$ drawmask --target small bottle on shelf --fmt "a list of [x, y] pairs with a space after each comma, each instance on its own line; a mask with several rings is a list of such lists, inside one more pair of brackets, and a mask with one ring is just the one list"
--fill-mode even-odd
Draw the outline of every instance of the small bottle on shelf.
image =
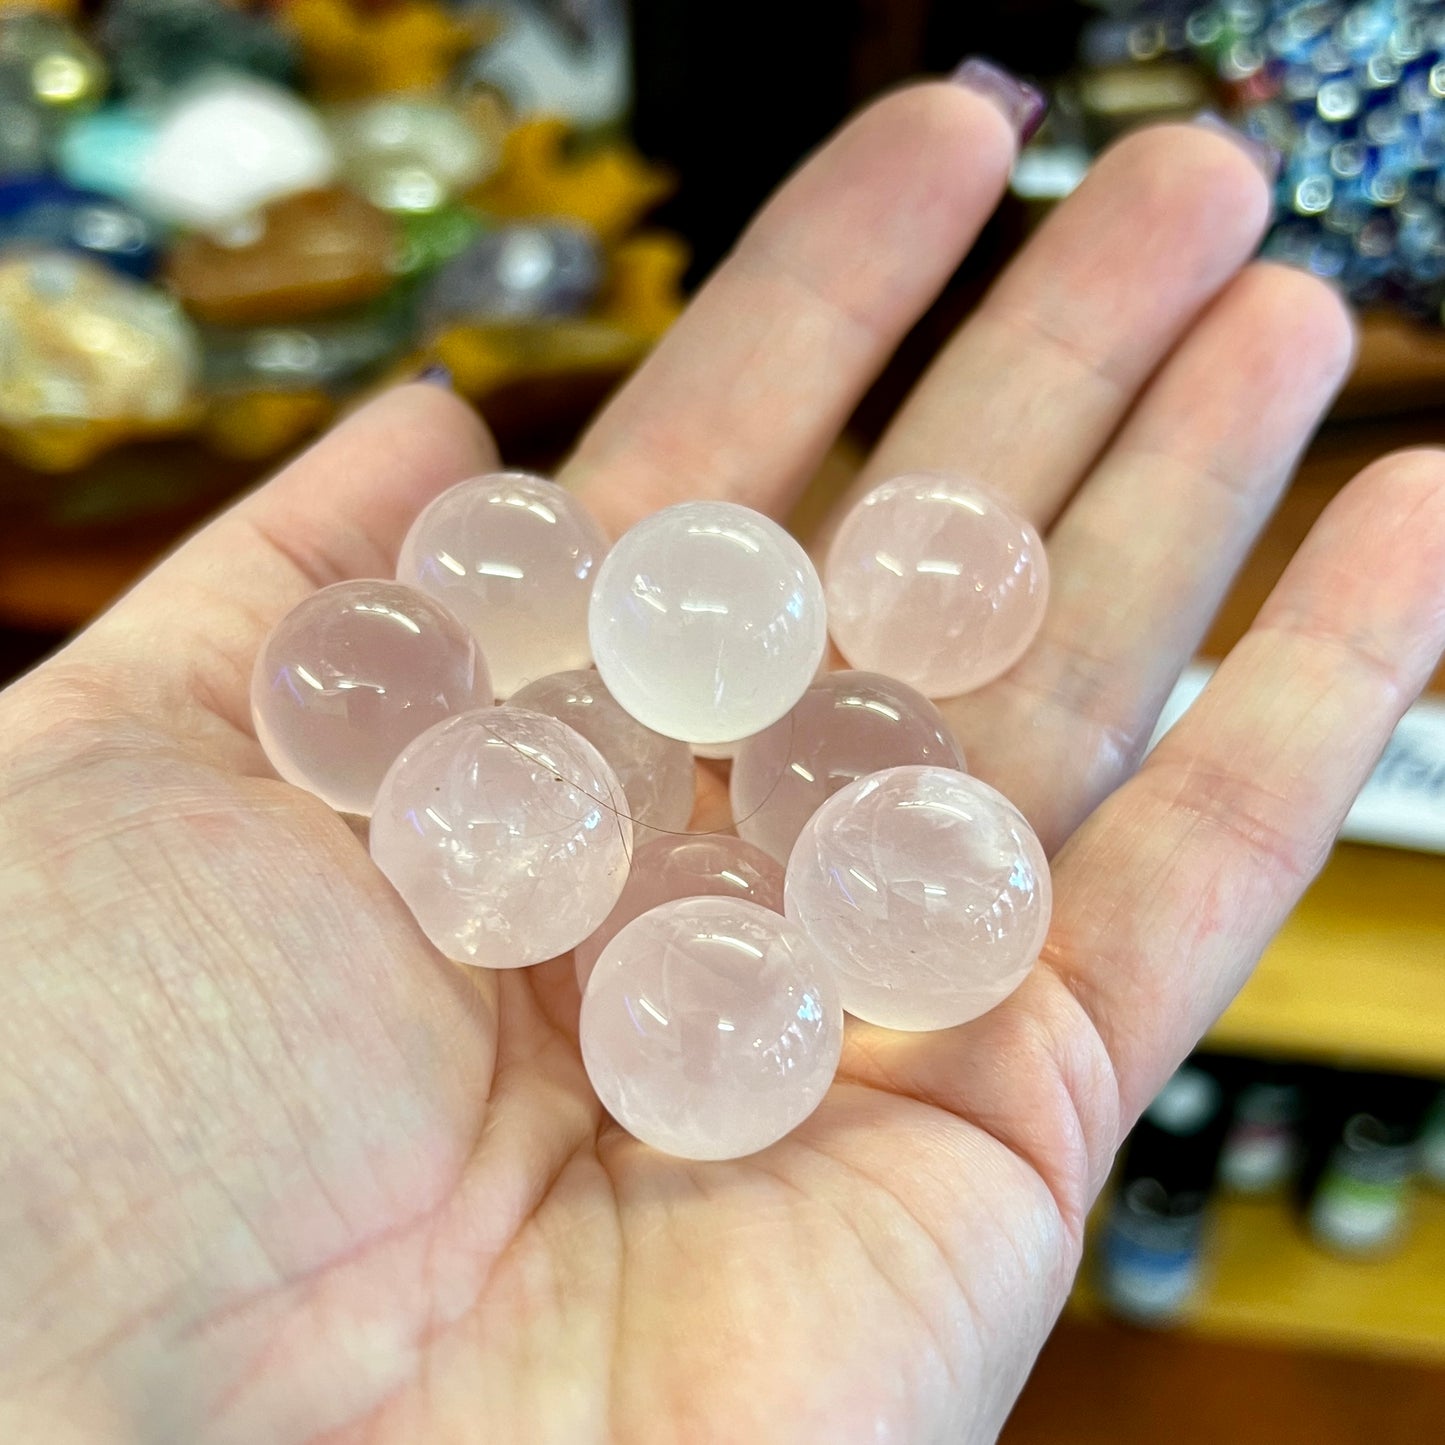
[[1291, 1184], [1300, 1166], [1303, 1153], [1302, 1131], [1306, 1099], [1300, 1071], [1285, 1065], [1240, 1060], [1239, 1080], [1218, 1167], [1221, 1187], [1233, 1195], [1255, 1197], [1276, 1193]]
[[1421, 1136], [1417, 1161], [1420, 1175], [1424, 1180], [1438, 1188], [1445, 1188], [1445, 1087], [1441, 1087], [1436, 1094], [1427, 1114]]
[[1346, 1255], [1364, 1257], [1386, 1253], [1403, 1239], [1407, 1228], [1409, 1191], [1429, 1086], [1417, 1079], [1363, 1073], [1337, 1075], [1328, 1090], [1315, 1143], [1313, 1163], [1306, 1173], [1305, 1216], [1310, 1234], [1321, 1246]]
[[1133, 1131], [1122, 1160], [1117, 1187], [1105, 1219], [1097, 1260], [1101, 1294], [1112, 1312], [1133, 1323], [1158, 1327], [1176, 1323], [1187, 1317], [1200, 1289], [1207, 1202], [1212, 1191], [1227, 1116], [1224, 1090], [1216, 1073], [1196, 1063], [1186, 1063], [1168, 1082]]

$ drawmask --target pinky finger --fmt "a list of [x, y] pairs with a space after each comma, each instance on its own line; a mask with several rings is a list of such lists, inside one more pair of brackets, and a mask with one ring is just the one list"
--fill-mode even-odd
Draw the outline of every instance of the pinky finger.
[[1161, 743], [1135, 778], [1098, 809], [1057, 858], [1058, 905], [1048, 950], [1051, 964], [1091, 1015], [1117, 1072], [1124, 1120], [1131, 1120], [1174, 1066], [1227, 1005], [1328, 854], [1343, 819], [1405, 708], [1426, 684], [1445, 646], [1445, 452], [1398, 453], [1369, 467], [1334, 501], [1304, 543], [1249, 632], [1218, 669], [1202, 696]]

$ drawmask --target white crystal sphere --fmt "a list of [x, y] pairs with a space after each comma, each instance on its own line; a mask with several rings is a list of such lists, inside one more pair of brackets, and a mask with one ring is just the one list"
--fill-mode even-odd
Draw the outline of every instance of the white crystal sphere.
[[627, 713], [610, 694], [598, 673], [587, 668], [548, 675], [528, 684], [512, 696], [512, 705], [556, 717], [588, 740], [614, 768], [623, 786], [634, 827], [676, 832], [686, 828], [692, 813], [695, 796], [695, 765], [688, 745], [652, 731]]
[[562, 487], [530, 474], [512, 472], [483, 475], [449, 488], [419, 514], [401, 545], [396, 577], [434, 596], [469, 627], [488, 659], [498, 697], [508, 698], [529, 681], [553, 673], [586, 666], [591, 660], [587, 632], [588, 601], [608, 540], [581, 503]]
[[710, 743], [694, 743], [690, 745], [691, 751], [695, 758], [708, 761], [729, 761], [735, 757], [738, 750], [747, 739], [737, 739]]
[[629, 712], [657, 732], [692, 743], [722, 743], [745, 737], [775, 722], [797, 701], [815, 674], [827, 642], [822, 586], [803, 548], [780, 526], [748, 508], [725, 502], [689, 502], [663, 509], [634, 526], [616, 543], [600, 569], [591, 603], [589, 626], [595, 664], [614, 697]]
[[579, 1029], [583, 1061], [598, 1097], [617, 1122], [641, 1140], [672, 1155], [701, 1160], [736, 1158], [760, 1150], [784, 1136], [816, 1109], [834, 1078], [842, 1043], [842, 1011], [836, 982], [826, 962], [795, 924], [755, 904], [722, 897], [693, 897], [662, 904], [628, 924], [603, 949], [583, 996]]
[[1042, 623], [1048, 595], [1048, 569], [1043, 543], [1032, 524], [997, 498], [956, 478], [912, 473], [886, 481], [865, 495], [843, 520], [829, 550], [824, 570], [830, 631], [836, 645], [852, 666], [889, 673], [931, 698], [950, 697], [975, 689], [1002, 675], [1023, 655]]
[[804, 827], [786, 867], [785, 909], [835, 968], [847, 1011], [869, 1022], [900, 1030], [936, 1030], [969, 1021], [994, 1007], [1020, 984], [1041, 952], [1051, 912], [1051, 876], [1043, 848], [1021, 813], [995, 789], [955, 769], [903, 765], [866, 776], [833, 795]]
[[385, 776], [377, 795], [370, 830], [370, 853], [436, 947], [454, 961], [494, 968], [522, 967], [562, 955], [593, 932], [616, 903], [627, 877], [633, 834], [620, 780], [590, 742], [552, 717], [507, 706], [464, 713], [429, 730], [405, 749]]
[[729, 777], [732, 814], [738, 834], [785, 863], [802, 828], [827, 798], [861, 776], [892, 766], [926, 763], [963, 770], [966, 761], [937, 708], [914, 689], [882, 674], [842, 669], [815, 681], [787, 716], [739, 745]]
[[598, 930], [576, 948], [574, 962], [579, 987], [584, 988], [600, 954], [615, 935], [636, 918], [663, 903], [688, 896], [722, 896], [751, 902], [779, 914], [783, 911], [784, 872], [781, 864], [758, 848], [736, 837], [707, 833], [690, 836], [658, 836], [637, 848], [628, 880], [616, 905]]
[[492, 704], [493, 694], [487, 666], [473, 638], [452, 615], [425, 594], [390, 580], [361, 579], [339, 582], [311, 594], [284, 616], [262, 644], [253, 671], [250, 696], [256, 737], [281, 778], [312, 791], [338, 811], [368, 815], [384, 774], [407, 743], [448, 716]]

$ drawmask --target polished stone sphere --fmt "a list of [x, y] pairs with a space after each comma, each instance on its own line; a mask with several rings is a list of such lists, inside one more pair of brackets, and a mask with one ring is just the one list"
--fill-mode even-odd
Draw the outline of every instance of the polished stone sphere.
[[924, 763], [963, 770], [966, 760], [935, 705], [908, 686], [877, 673], [843, 670], [826, 675], [812, 685], [786, 717], [739, 745], [732, 766], [730, 784], [732, 816], [739, 835], [785, 863], [803, 826], [829, 796], [861, 776], [892, 766]]
[[712, 743], [694, 743], [690, 745], [694, 757], [706, 761], [728, 761], [734, 758], [745, 739], [738, 739]]
[[629, 878], [617, 903], [600, 928], [574, 950], [578, 985], [584, 987], [603, 948], [627, 923], [665, 902], [689, 896], [722, 896], [744, 900], [781, 914], [783, 907], [784, 867], [758, 848], [740, 839], [718, 834], [699, 834], [689, 837], [657, 837], [637, 848]]
[[786, 915], [801, 926], [837, 972], [845, 1009], [866, 1021], [899, 1030], [934, 1030], [970, 1021], [995, 1006], [1021, 984], [1041, 951], [1052, 908], [1050, 872], [1042, 846], [1022, 814], [997, 791], [956, 769], [904, 765], [865, 776], [833, 795], [804, 827], [787, 865]]
[[421, 512], [402, 543], [397, 578], [433, 595], [470, 628], [488, 659], [498, 696], [506, 699], [529, 681], [553, 673], [586, 666], [591, 661], [587, 632], [587, 604], [608, 542], [600, 527], [572, 495], [556, 484], [528, 474], [507, 472], [480, 476], [451, 487]]
[[633, 834], [620, 781], [592, 744], [554, 718], [508, 706], [472, 711], [444, 722], [415, 740], [394, 763], [378, 791], [370, 831], [370, 853], [438, 950], [456, 961], [494, 968], [522, 967], [563, 954], [594, 932], [614, 906], [627, 878]]
[[600, 570], [591, 603], [589, 623], [593, 656], [606, 684], [622, 706], [655, 731], [693, 743], [725, 743], [758, 732], [788, 711], [813, 679], [827, 641], [822, 586], [803, 548], [775, 522], [745, 507], [725, 502], [688, 502], [665, 508], [632, 527], [615, 545]]
[[1047, 600], [1048, 570], [1043, 544], [1033, 525], [995, 497], [963, 481], [942, 475], [910, 474], [884, 482], [865, 495], [840, 524], [824, 568], [830, 635], [851, 665], [894, 675], [930, 698], [951, 697], [983, 686], [1006, 672], [1023, 654], [1041, 626]]
[[409, 741], [452, 714], [491, 705], [493, 698], [487, 665], [470, 634], [444, 609], [422, 593], [394, 582], [373, 579], [344, 581], [315, 592], [286, 614], [262, 645], [253, 670], [250, 705], [258, 740], [281, 778], [314, 792], [338, 811], [367, 815], [386, 771]]
[[695, 765], [687, 744], [651, 731], [620, 707], [594, 669], [580, 669], [554, 674], [532, 681], [512, 696], [512, 705], [556, 717], [587, 739], [614, 768], [623, 786], [634, 826], [640, 837], [650, 836], [643, 829], [676, 832], [686, 829], [693, 809], [695, 793]]
[[582, 1057], [598, 1098], [622, 1127], [659, 1150], [689, 1159], [718, 1160], [748, 1155], [780, 1139], [815, 1110], [834, 1078], [841, 1050], [842, 1014], [836, 982], [821, 955], [795, 925], [758, 905], [731, 898], [691, 898], [665, 903], [629, 923], [603, 950], [583, 996], [579, 1028]]

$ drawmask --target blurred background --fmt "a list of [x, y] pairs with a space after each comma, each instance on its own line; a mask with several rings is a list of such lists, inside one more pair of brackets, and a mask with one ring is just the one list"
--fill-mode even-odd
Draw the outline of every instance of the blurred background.
[[[365, 392], [440, 364], [487, 415], [510, 462], [546, 471], [657, 338], [769, 189], [846, 114], [880, 89], [983, 52], [1045, 85], [1054, 105], [985, 235], [864, 403], [794, 521], [806, 533], [928, 357], [1044, 213], [1079, 182], [1099, 149], [1131, 126], [1210, 108], [1284, 152], [1267, 252], [1334, 279], [1360, 305], [1364, 339], [1358, 368], [1210, 636], [1202, 668], [1238, 637], [1316, 515], [1354, 470], [1390, 447], [1441, 440], [1445, 386], [1445, 4], [1440, 0], [817, 0], [712, 6], [676, 0], [0, 0], [0, 679], [44, 656], [216, 505], [269, 471]], [[1009, 1443], [1421, 1442], [1445, 1439], [1445, 705], [1436, 691], [1403, 724], [1334, 858], [1233, 1008], [1136, 1129], [1096, 1216], [1080, 1286], [1004, 1436]]]

